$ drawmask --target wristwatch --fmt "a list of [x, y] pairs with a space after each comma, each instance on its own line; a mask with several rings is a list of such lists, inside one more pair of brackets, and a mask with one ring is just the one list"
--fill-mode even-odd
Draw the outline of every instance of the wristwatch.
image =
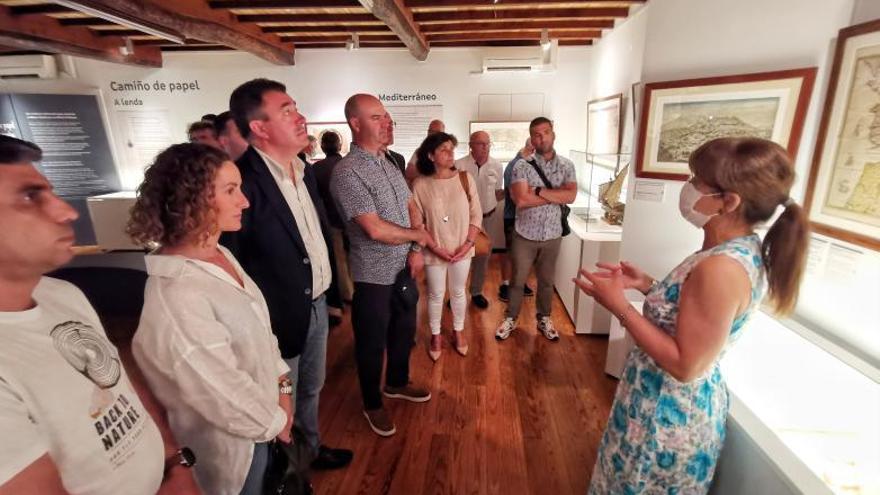
[[169, 471], [176, 466], [181, 466], [185, 468], [192, 468], [196, 463], [196, 456], [190, 448], [185, 446], [180, 448], [177, 452], [165, 460], [164, 475], [167, 477]]
[[410, 247], [410, 251], [416, 253], [421, 252], [422, 248], [422, 246], [415, 242], [413, 242]]
[[540, 197], [540, 192], [542, 191], [542, 187], [536, 187], [534, 193], [536, 196]]
[[279, 381], [279, 393], [287, 395], [292, 395], [293, 391], [293, 386], [291, 380], [287, 378]]

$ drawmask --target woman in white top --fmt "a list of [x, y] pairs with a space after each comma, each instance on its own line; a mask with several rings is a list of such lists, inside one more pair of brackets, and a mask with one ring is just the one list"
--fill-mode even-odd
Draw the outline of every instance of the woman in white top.
[[425, 269], [428, 292], [428, 308], [429, 324], [432, 336], [428, 352], [433, 361], [437, 361], [441, 354], [441, 320], [443, 300], [448, 284], [450, 293], [450, 305], [453, 313], [454, 347], [462, 356], [467, 355], [468, 345], [463, 331], [465, 320], [466, 305], [465, 286], [470, 269], [471, 259], [474, 255], [474, 241], [479, 232], [482, 221], [482, 212], [474, 179], [466, 172], [458, 172], [454, 166], [454, 149], [457, 143], [455, 136], [440, 132], [428, 136], [417, 151], [417, 167], [421, 175], [413, 182], [413, 192], [410, 215], [414, 229], [424, 227], [431, 234], [432, 240], [425, 255]]
[[281, 358], [276, 338], [271, 331], [267, 307], [261, 292], [228, 251], [217, 244], [221, 232], [240, 230], [241, 213], [249, 205], [240, 188], [241, 178], [238, 169], [223, 152], [201, 144], [179, 144], [164, 150], [147, 170], [128, 224], [128, 234], [139, 244], [161, 246], [146, 257], [148, 279], [142, 316], [132, 344], [134, 356], [155, 395], [167, 410], [171, 429], [180, 441], [191, 446], [197, 455], [196, 478], [205, 494], [260, 494], [269, 456], [269, 442], [276, 438], [289, 443], [291, 425], [289, 368]]

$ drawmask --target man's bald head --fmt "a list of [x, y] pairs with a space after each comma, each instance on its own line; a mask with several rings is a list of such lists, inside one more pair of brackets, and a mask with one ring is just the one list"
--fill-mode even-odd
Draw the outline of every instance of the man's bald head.
[[344, 114], [346, 121], [350, 121], [350, 119], [357, 116], [360, 112], [362, 107], [371, 103], [382, 103], [375, 96], [368, 94], [354, 94], [346, 102], [344, 108]]
[[351, 129], [354, 142], [367, 151], [375, 152], [383, 146], [387, 146], [389, 142], [389, 131], [391, 118], [381, 101], [373, 95], [365, 94], [355, 94], [347, 100], [344, 109], [346, 119]]
[[475, 131], [470, 135], [469, 144], [471, 155], [477, 165], [482, 166], [488, 160], [491, 143], [489, 134], [484, 131]]
[[429, 135], [442, 132], [445, 132], [445, 125], [443, 121], [438, 119], [433, 119], [429, 124], [427, 133]]

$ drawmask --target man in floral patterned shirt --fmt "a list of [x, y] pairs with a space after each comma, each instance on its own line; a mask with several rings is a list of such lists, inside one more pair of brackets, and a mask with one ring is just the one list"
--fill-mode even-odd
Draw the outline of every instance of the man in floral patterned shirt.
[[[529, 162], [522, 158], [514, 165], [511, 184], [511, 195], [516, 205], [515, 231], [510, 256], [513, 269], [513, 277], [508, 306], [505, 317], [496, 331], [496, 340], [506, 340], [515, 328], [522, 301], [524, 284], [530, 270], [534, 264], [538, 282], [536, 308], [537, 330], [550, 340], [558, 341], [559, 337], [551, 321], [551, 309], [554, 271], [563, 233], [562, 226], [562, 205], [569, 204], [575, 200], [577, 189], [574, 165], [570, 160], [557, 154], [554, 148], [555, 135], [552, 122], [544, 117], [537, 117], [530, 124], [530, 136], [536, 154]], [[537, 169], [541, 170], [553, 187], [547, 186]]]

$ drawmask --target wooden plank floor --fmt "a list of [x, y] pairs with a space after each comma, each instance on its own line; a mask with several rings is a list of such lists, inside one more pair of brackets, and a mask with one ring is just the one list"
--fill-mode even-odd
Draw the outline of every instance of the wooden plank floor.
[[424, 404], [385, 400], [397, 428], [396, 435], [384, 439], [371, 432], [364, 418], [353, 355], [353, 341], [348, 311], [344, 322], [330, 333], [326, 384], [322, 392], [320, 418], [324, 444], [353, 449], [356, 455], [352, 464], [343, 470], [315, 473], [314, 482], [318, 494], [585, 494], [617, 382], [604, 374], [607, 336], [577, 336], [557, 295], [553, 301], [554, 322], [562, 337], [558, 343], [549, 342], [535, 330], [534, 298], [525, 298], [517, 330], [506, 342], [496, 342], [493, 334], [506, 306], [496, 298], [500, 276], [497, 255], [492, 258], [485, 288], [491, 306], [486, 311], [470, 307], [466, 326], [470, 347], [469, 356], [461, 357], [450, 347], [451, 316], [446, 308], [442, 325], [446, 341], [441, 359], [433, 364], [425, 351], [429, 335], [425, 305], [426, 293], [422, 286], [417, 343], [411, 358], [411, 380], [429, 387], [434, 397]]

